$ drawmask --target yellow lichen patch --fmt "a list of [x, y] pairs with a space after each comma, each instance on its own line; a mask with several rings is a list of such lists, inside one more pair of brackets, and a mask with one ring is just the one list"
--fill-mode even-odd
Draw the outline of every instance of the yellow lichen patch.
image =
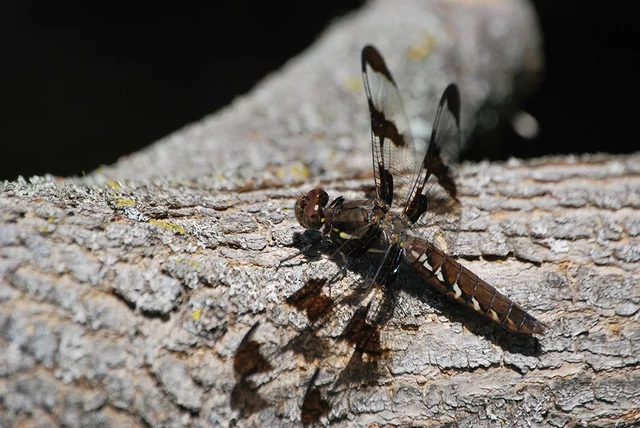
[[192, 260], [187, 260], [187, 264], [195, 268], [197, 273], [200, 273], [201, 269], [201, 265], [197, 262]]
[[621, 332], [621, 325], [617, 323], [610, 323], [608, 327], [609, 333], [613, 336], [619, 336]]
[[201, 308], [194, 310], [192, 313], [192, 317], [193, 321], [199, 321], [200, 317], [202, 313], [202, 309]]
[[51, 216], [50, 217], [49, 216], [47, 220], [49, 223], [53, 223], [55, 222], [55, 218]]
[[346, 83], [346, 87], [349, 91], [354, 92], [359, 92], [363, 90], [363, 85], [361, 76], [351, 76], [347, 79]]
[[412, 45], [408, 47], [407, 54], [410, 59], [414, 61], [418, 61], [422, 60], [429, 55], [432, 51], [436, 44], [435, 38], [429, 33], [425, 33], [421, 42], [417, 44]]
[[164, 229], [165, 230], [170, 231], [175, 233], [184, 234], [186, 231], [183, 226], [179, 225], [179, 224], [163, 220], [151, 219], [153, 220], [149, 220], [149, 224], [155, 225], [160, 227]]
[[108, 182], [107, 180], [107, 185], [113, 190], [117, 192], [120, 191], [120, 190], [122, 186], [120, 182], [119, 181], [109, 180]]
[[135, 206], [135, 201], [131, 199], [124, 199], [120, 198], [116, 201], [118, 206], [122, 207], [127, 206], [132, 207], [130, 206]]
[[309, 179], [311, 174], [307, 166], [300, 162], [298, 162], [290, 167], [286, 168], [281, 167], [276, 170], [276, 174], [279, 179], [283, 179], [287, 177], [290, 177], [297, 181], [303, 181]]
[[309, 178], [311, 174], [307, 166], [300, 162], [298, 162], [291, 167], [291, 173], [293, 176], [302, 180], [305, 180]]
[[47, 224], [41, 224], [37, 226], [37, 228], [40, 232], [44, 234], [48, 234], [52, 233], [55, 229], [56, 228], [52, 228]]
[[325, 140], [326, 134], [323, 132], [315, 132], [311, 134], [310, 134], [309, 138], [313, 141], [317, 141], [321, 142]]

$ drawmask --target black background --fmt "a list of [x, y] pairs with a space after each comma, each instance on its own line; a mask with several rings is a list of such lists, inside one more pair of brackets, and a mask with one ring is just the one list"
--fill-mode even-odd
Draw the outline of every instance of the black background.
[[[88, 172], [102, 164], [108, 164], [227, 104], [235, 96], [249, 90], [259, 79], [307, 47], [332, 19], [360, 6], [362, 1], [353, 0], [337, 2], [257, 2], [251, 5], [241, 2], [208, 2], [200, 6], [154, 3], [149, 8], [83, 3], [28, 1], [0, 6], [0, 146], [0, 180], [46, 173], [63, 176]], [[524, 107], [540, 121], [541, 133], [533, 142], [520, 139], [508, 128], [500, 134], [500, 143], [478, 139], [462, 159], [505, 159], [510, 156], [531, 157], [552, 154], [595, 152], [628, 153], [640, 149], [633, 125], [639, 120], [640, 68], [637, 27], [632, 9], [600, 3], [590, 7], [590, 2], [541, 0], [536, 2], [545, 39], [546, 77], [541, 87]]]

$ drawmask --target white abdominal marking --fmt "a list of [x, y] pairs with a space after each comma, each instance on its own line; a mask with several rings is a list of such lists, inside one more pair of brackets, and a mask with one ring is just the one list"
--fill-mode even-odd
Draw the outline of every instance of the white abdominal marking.
[[454, 298], [457, 299], [458, 299], [462, 296], [462, 292], [457, 283], [457, 280], [453, 285], [454, 294]]
[[473, 309], [479, 312], [481, 312], [481, 308], [478, 301], [474, 298], [473, 299], [472, 297], [471, 302], [473, 306]]

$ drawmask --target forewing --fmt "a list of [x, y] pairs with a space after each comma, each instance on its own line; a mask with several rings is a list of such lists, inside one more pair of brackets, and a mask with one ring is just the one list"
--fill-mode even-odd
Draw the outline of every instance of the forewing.
[[373, 46], [367, 45], [362, 52], [362, 67], [363, 79], [371, 117], [371, 135], [373, 159], [373, 168], [377, 194], [379, 198], [390, 204], [400, 205], [408, 200], [413, 174], [416, 168], [414, 141], [410, 132], [409, 123], [400, 96], [397, 86], [380, 53]]
[[418, 223], [411, 229], [446, 251], [450, 251], [457, 237], [459, 226], [461, 205], [457, 199], [457, 190], [453, 175], [453, 164], [457, 159], [461, 147], [460, 114], [461, 101], [458, 87], [454, 84], [450, 84], [444, 91], [439, 104], [428, 148], [419, 170], [418, 176], [405, 204], [405, 213], [413, 222]]
[[448, 192], [453, 199], [457, 198], [457, 190], [452, 175], [451, 167], [457, 160], [461, 146], [460, 118], [461, 102], [460, 92], [456, 84], [451, 83], [444, 91], [439, 104], [428, 149], [421, 167], [418, 179], [422, 178], [424, 169], [425, 177], [431, 174], [437, 178], [439, 184]]

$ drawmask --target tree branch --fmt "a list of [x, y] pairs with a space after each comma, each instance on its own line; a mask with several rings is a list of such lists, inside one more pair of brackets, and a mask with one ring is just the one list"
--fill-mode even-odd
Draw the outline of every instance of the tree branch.
[[407, 270], [400, 273], [391, 317], [379, 331], [382, 352], [378, 361], [356, 353], [346, 340], [336, 340], [354, 314], [349, 305], [338, 305], [332, 319], [314, 330], [308, 327], [313, 310], [294, 306], [291, 296], [309, 283], [324, 285], [323, 292], [338, 297], [352, 292], [362, 272], [357, 264], [337, 281], [329, 282], [340, 266], [326, 255], [308, 260], [298, 256], [278, 268], [279, 260], [296, 252], [304, 238], [291, 208], [300, 191], [321, 182], [334, 196], [360, 197], [371, 187], [370, 168], [367, 138], [368, 119], [363, 91], [358, 86], [358, 51], [367, 41], [379, 46], [400, 85], [411, 117], [432, 118], [440, 90], [452, 79], [462, 84], [465, 128], [469, 132], [481, 107], [514, 97], [516, 76], [534, 78], [540, 64], [537, 38], [530, 7], [524, 2], [458, 2], [407, 3], [376, 2], [336, 24], [310, 49], [225, 110], [111, 166], [82, 179], [39, 177], [0, 185], [0, 425], [45, 424], [63, 425], [299, 425], [306, 391], [319, 390], [320, 420], [345, 424], [438, 425], [631, 425], [640, 418], [640, 347], [638, 266], [640, 242], [640, 155], [543, 158], [536, 161], [462, 165], [458, 177], [464, 216], [455, 252], [467, 267], [502, 289], [547, 324], [551, 330], [539, 339], [516, 336], [431, 292]]

